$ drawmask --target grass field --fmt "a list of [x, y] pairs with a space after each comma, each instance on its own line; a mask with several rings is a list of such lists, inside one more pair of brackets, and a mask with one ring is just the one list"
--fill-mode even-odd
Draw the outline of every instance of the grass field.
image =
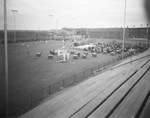
[[[9, 79], [9, 98], [12, 99], [27, 94], [44, 87], [54, 83], [70, 76], [78, 73], [102, 63], [112, 59], [120, 55], [112, 56], [109, 54], [103, 55], [105, 54], [98, 54], [98, 57], [92, 57], [91, 53], [89, 53], [88, 58], [89, 59], [82, 59], [81, 57], [77, 60], [72, 59], [74, 58], [70, 54], [70, 60], [66, 63], [57, 63], [56, 60], [56, 56], [54, 56], [54, 59], [48, 59], [48, 54], [49, 56], [50, 49], [54, 48], [55, 49], [61, 49], [63, 45], [63, 41], [48, 41], [47, 43], [43, 42], [28, 42], [16, 43], [8, 44], [8, 53], [9, 67], [8, 71]], [[4, 94], [5, 89], [4, 78], [4, 44], [0, 45], [0, 49], [2, 53], [0, 55], [0, 91], [1, 95], [0, 104], [4, 103]], [[66, 49], [73, 50], [77, 52], [83, 53], [83, 51], [79, 50], [70, 49], [70, 46], [74, 44], [73, 43], [72, 41], [67, 41], [66, 44]], [[115, 40], [101, 39], [94, 39], [95, 42], [109, 42]], [[36, 58], [35, 59], [37, 51], [38, 52], [42, 52], [42, 57]], [[137, 43], [137, 41], [127, 41], [133, 44]], [[30, 53], [30, 57], [28, 57], [27, 52], [28, 50]]]

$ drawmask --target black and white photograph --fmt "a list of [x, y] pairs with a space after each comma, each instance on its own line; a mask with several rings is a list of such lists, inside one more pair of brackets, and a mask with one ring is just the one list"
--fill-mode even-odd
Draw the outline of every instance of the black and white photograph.
[[0, 118], [150, 118], [150, 0], [0, 0]]

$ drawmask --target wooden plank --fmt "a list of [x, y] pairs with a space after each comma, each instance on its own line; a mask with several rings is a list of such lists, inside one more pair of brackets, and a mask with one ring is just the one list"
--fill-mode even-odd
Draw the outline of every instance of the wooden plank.
[[148, 92], [150, 86], [148, 84], [150, 83], [146, 80], [140, 80], [143, 82], [140, 82], [141, 86], [137, 86], [139, 87], [135, 89], [137, 90], [133, 89], [135, 90], [131, 92], [131, 93], [123, 103], [121, 103], [121, 105], [116, 109], [116, 113], [115, 111], [110, 118], [117, 118], [115, 117], [124, 118], [135, 117], [138, 112], [138, 111], [140, 108]]
[[143, 110], [141, 115], [140, 118], [149, 118], [150, 116], [150, 96], [144, 108], [144, 110]]
[[[149, 97], [143, 110], [140, 116], [140, 118], [149, 118], [150, 116], [150, 94]], [[150, 82], [150, 69], [144, 77], [144, 79], [149, 80]]]
[[147, 95], [149, 91], [150, 85], [150, 81], [146, 79], [141, 79], [140, 83], [139, 81], [138, 83], [129, 94], [119, 106], [110, 117], [111, 118], [131, 118], [136, 116], [139, 110], [142, 105], [143, 102]]
[[[143, 78], [144, 79], [149, 80], [150, 82], [150, 69], [145, 75]], [[150, 68], [150, 65], [149, 66]]]

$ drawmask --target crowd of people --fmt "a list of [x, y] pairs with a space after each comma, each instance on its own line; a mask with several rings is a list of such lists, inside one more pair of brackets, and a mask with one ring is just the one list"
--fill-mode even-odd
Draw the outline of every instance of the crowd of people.
[[[130, 56], [135, 54], [140, 53], [146, 50], [147, 48], [146, 44], [144, 43], [133, 44], [127, 43], [125, 41], [124, 47], [124, 51], [123, 50], [123, 46], [122, 42], [116, 42], [116, 41], [105, 43], [100, 43], [102, 42], [97, 43], [89, 41], [90, 42], [85, 43], [88, 44], [93, 44], [96, 46], [94, 47], [88, 47], [84, 48], [85, 51], [89, 51], [93, 53], [93, 52], [98, 53], [106, 54], [110, 53], [111, 55], [120, 54], [123, 52], [124, 52], [125, 52], [127, 56]], [[77, 46], [84, 45], [84, 43], [74, 43], [74, 46]]]

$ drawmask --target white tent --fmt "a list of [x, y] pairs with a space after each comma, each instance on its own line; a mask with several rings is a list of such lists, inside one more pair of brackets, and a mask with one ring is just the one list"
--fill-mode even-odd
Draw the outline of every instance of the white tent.
[[81, 50], [85, 49], [88, 49], [90, 46], [90, 48], [95, 47], [97, 46], [93, 44], [89, 44], [87, 45], [77, 46], [73, 48], [78, 49], [83, 49]]

